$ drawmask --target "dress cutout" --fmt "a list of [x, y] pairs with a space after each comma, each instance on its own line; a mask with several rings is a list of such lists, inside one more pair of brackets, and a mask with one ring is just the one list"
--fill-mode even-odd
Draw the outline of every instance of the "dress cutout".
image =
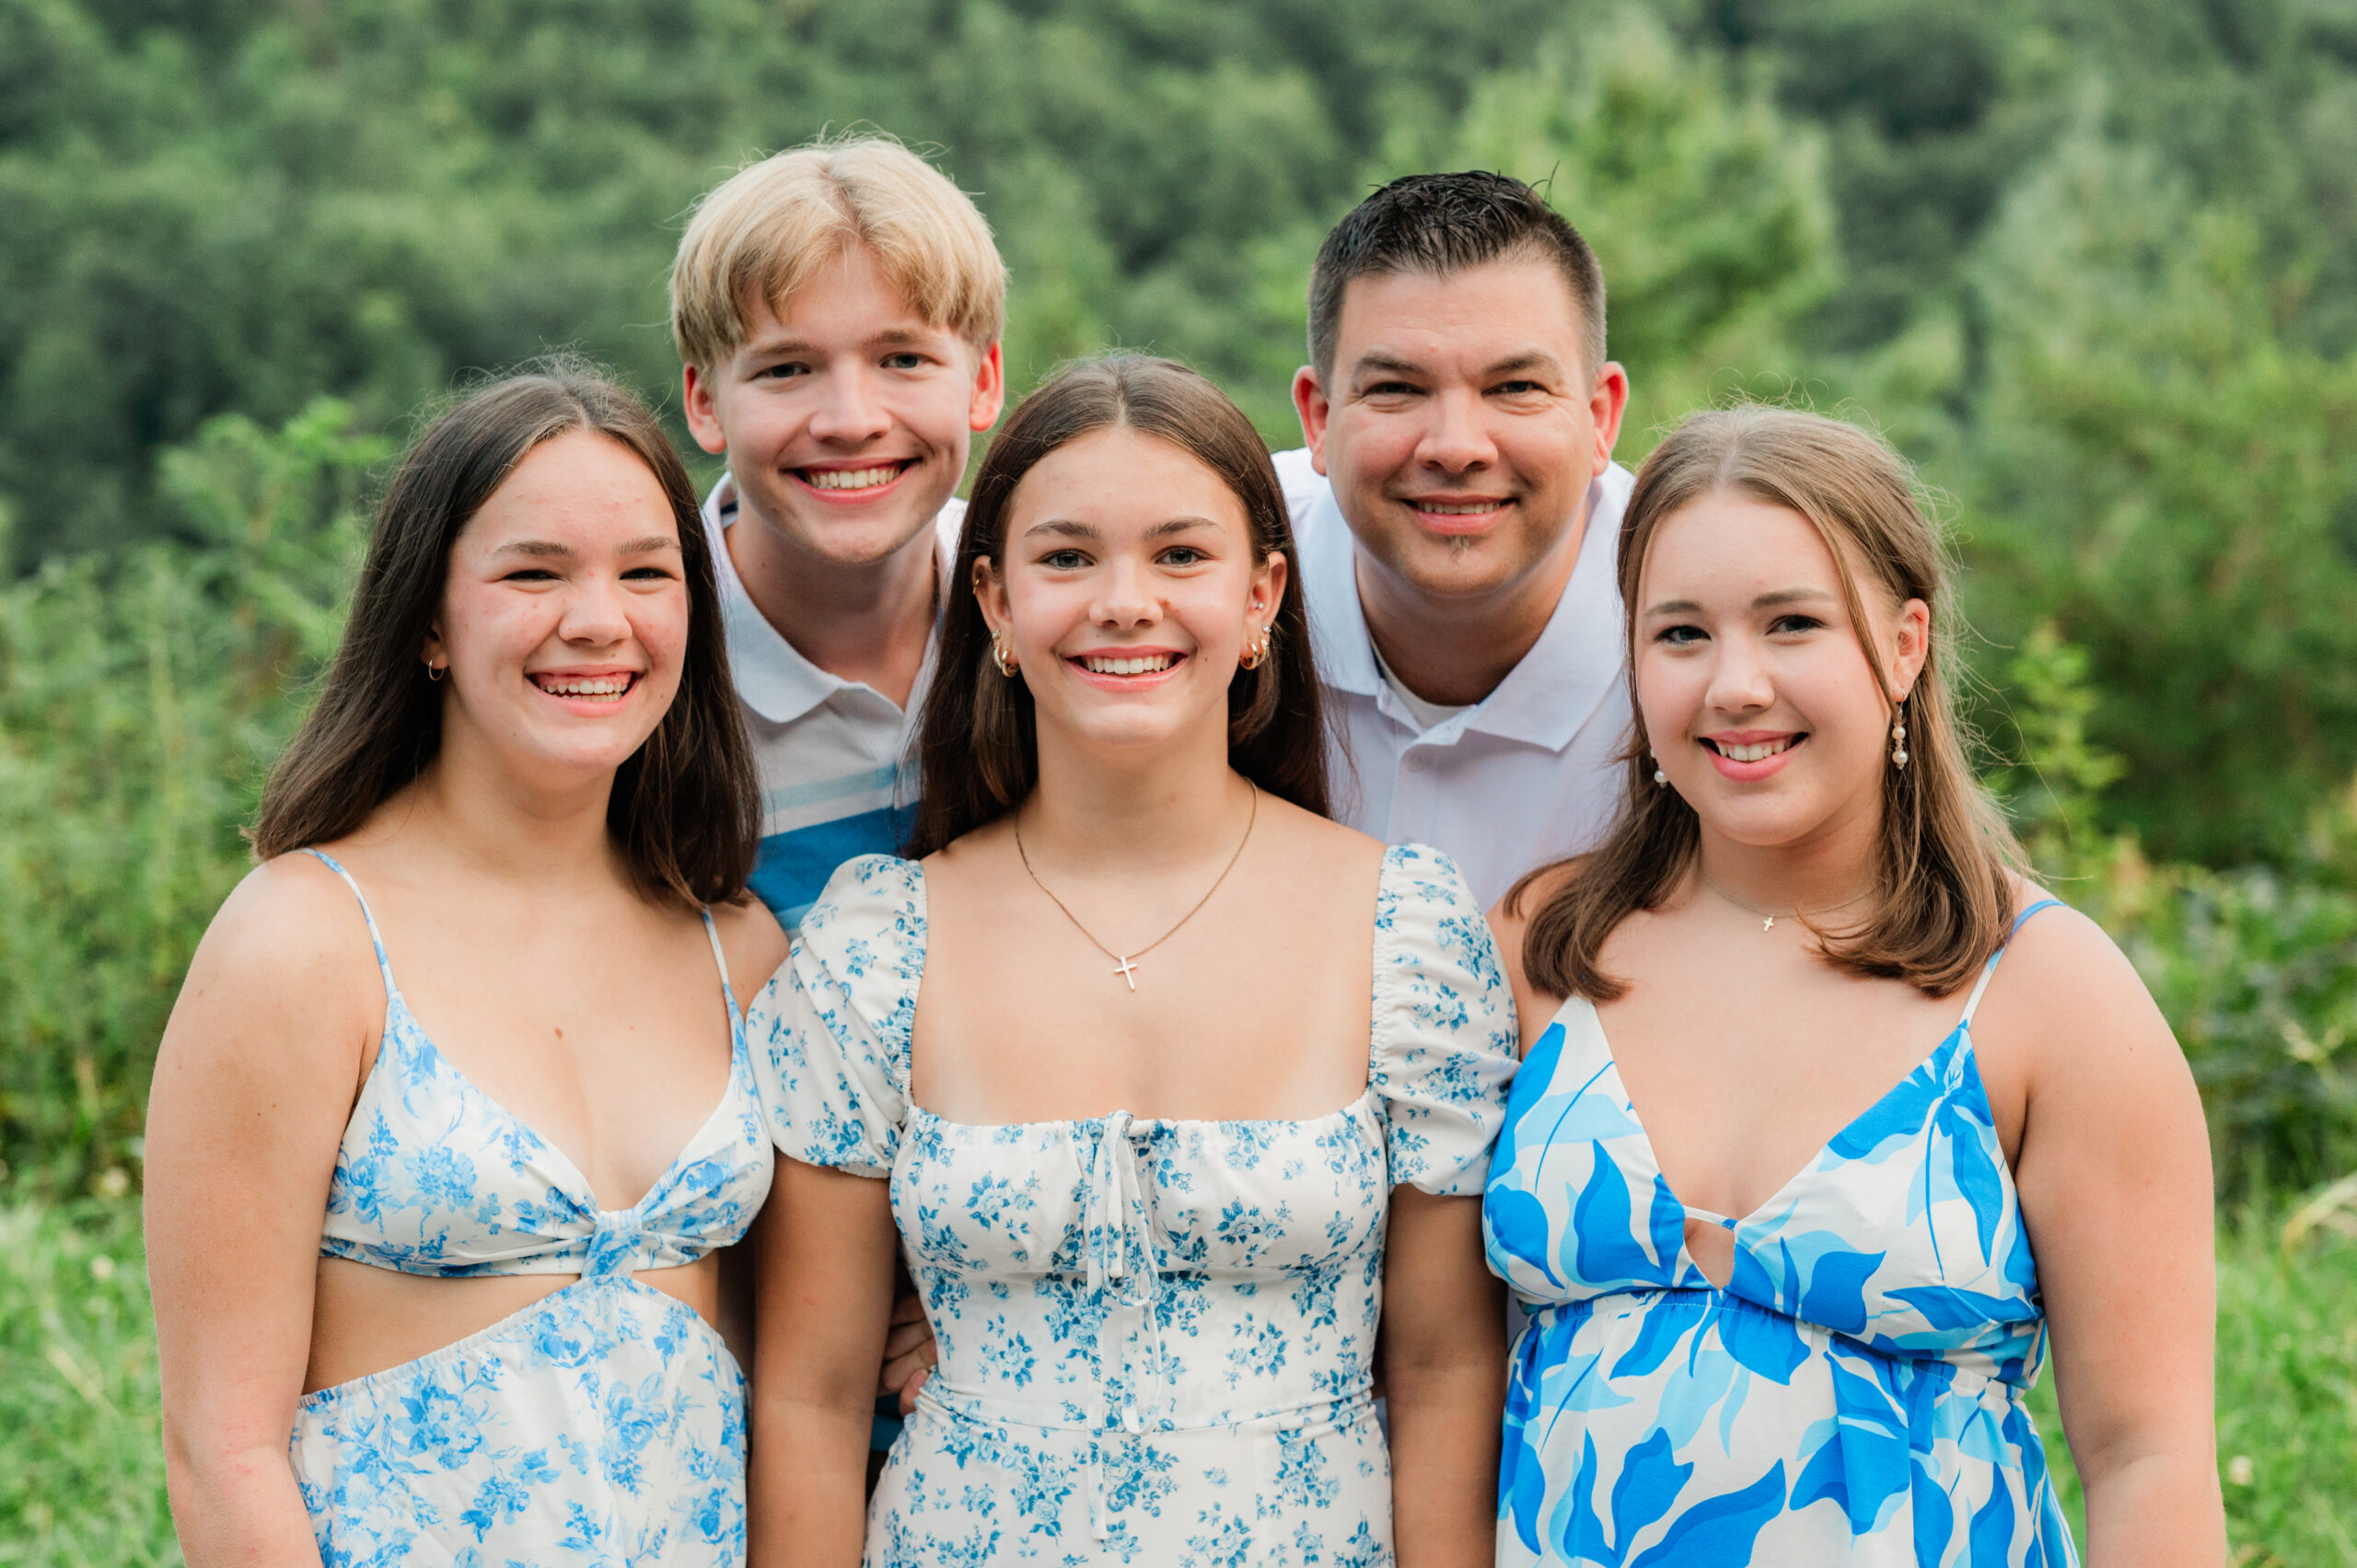
[[1022, 1562], [1321, 1568], [1391, 1562], [1388, 1453], [1369, 1397], [1390, 1188], [1405, 1181], [1434, 1195], [1478, 1195], [1514, 1065], [1513, 1005], [1484, 919], [1446, 856], [1413, 846], [1388, 851], [1379, 883], [1369, 1086], [1350, 1106], [1310, 1121], [1181, 1121], [1130, 1115], [984, 1127], [946, 1121], [909, 1102], [910, 1037], [925, 951], [924, 877], [915, 863], [871, 856], [843, 866], [803, 923], [790, 960], [751, 1011], [756, 1060], [774, 1069], [772, 1116], [785, 1154], [888, 1180], [902, 1245], [937, 1337], [939, 1360], [889, 1458], [870, 1507], [865, 1562], [877, 1568]]
[[[1488, 1255], [1532, 1315], [1512, 1357], [1500, 1491], [1498, 1563], [1647, 1568], [1701, 1563], [1789, 1568], [2062, 1568], [2077, 1561], [2024, 1398], [2045, 1357], [2045, 1328], [2034, 1260], [1972, 1050], [1969, 1021], [2003, 951], [1991, 958], [1956, 1025], [1922, 1063], [1825, 1144], [1808, 1166], [1751, 1214], [1733, 1220], [1682, 1207], [1662, 1176], [1590, 1002], [1572, 997], [1534, 1045], [1517, 1078], [1485, 1199]], [[1689, 1215], [1733, 1231], [1734, 1271], [1724, 1291], [1713, 1286], [1684, 1247]]]
[[[627, 1210], [600, 1210], [588, 1182], [566, 1156], [469, 1081], [433, 1044], [403, 1000], [366, 899], [360, 900], [388, 995], [381, 1043], [348, 1124], [332, 1179], [320, 1252], [411, 1274], [447, 1276], [577, 1273], [580, 1278], [506, 1318], [423, 1358], [305, 1397], [290, 1442], [292, 1461], [326, 1568], [403, 1564], [503, 1568], [510, 1562], [628, 1568], [729, 1568], [744, 1560], [745, 1382], [719, 1336], [690, 1306], [631, 1278], [634, 1270], [681, 1265], [741, 1238], [770, 1189], [774, 1156], [715, 927], [705, 914], [731, 1036], [731, 1068], [719, 1105], [649, 1191]], [[340, 864], [311, 851], [354, 888]]]

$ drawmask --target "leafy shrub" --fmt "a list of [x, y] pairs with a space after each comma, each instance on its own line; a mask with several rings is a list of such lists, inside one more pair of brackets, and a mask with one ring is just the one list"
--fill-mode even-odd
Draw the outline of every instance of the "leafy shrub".
[[74, 1191], [135, 1158], [154, 1048], [198, 935], [250, 862], [238, 829], [250, 814], [263, 772], [300, 713], [308, 676], [331, 651], [358, 543], [357, 485], [385, 444], [347, 433], [348, 410], [321, 401], [274, 434], [226, 415], [163, 463], [163, 492], [194, 544], [149, 544], [119, 560], [60, 561], [0, 591], [0, 1159], [43, 1189]]

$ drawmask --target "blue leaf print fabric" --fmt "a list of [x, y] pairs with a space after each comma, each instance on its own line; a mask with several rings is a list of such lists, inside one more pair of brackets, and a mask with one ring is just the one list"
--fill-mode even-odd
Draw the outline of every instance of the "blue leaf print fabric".
[[1190, 1121], [1109, 1117], [983, 1127], [943, 1121], [909, 1100], [909, 1045], [925, 947], [924, 881], [919, 865], [879, 856], [848, 863], [802, 923], [789, 961], [753, 1005], [749, 1022], [781, 1148], [797, 1159], [887, 1179], [902, 1244], [935, 1333], [940, 1362], [892, 1448], [870, 1508], [865, 1561], [875, 1568], [1026, 1562], [1167, 1568], [1369, 1568], [1392, 1562], [1388, 1452], [1369, 1397], [1390, 1189], [1403, 1181], [1437, 1195], [1478, 1196], [1515, 1063], [1512, 1003], [1486, 924], [1451, 863], [1413, 845], [1387, 853], [1376, 909], [1374, 1020], [1366, 1092], [1335, 1113], [1301, 1121]]
[[1571, 998], [1534, 1044], [1514, 1084], [1484, 1201], [1489, 1259], [1530, 1315], [1513, 1353], [1499, 1493], [1498, 1563], [1618, 1567], [2067, 1568], [2077, 1562], [2024, 1399], [2044, 1361], [2045, 1330], [2034, 1259], [1971, 1048], [1970, 1017], [2001, 955], [1991, 957], [1956, 1028], [1915, 1070], [1840, 1132], [1762, 1207], [1737, 1221], [1693, 1212], [1733, 1231], [1734, 1268], [1725, 1289], [1714, 1288], [1685, 1249], [1687, 1212], [1664, 1179], [1591, 1003]]
[[[389, 999], [378, 1054], [361, 1087], [332, 1175], [320, 1252], [403, 1272], [434, 1276], [577, 1274], [579, 1279], [482, 1331], [412, 1362], [308, 1395], [298, 1405], [289, 1452], [325, 1568], [504, 1568], [512, 1563], [605, 1568], [732, 1568], [745, 1560], [745, 1388], [739, 1367], [714, 1330], [687, 1305], [633, 1278], [635, 1270], [683, 1265], [741, 1238], [769, 1191], [775, 1158], [755, 1071], [710, 915], [706, 916], [732, 1042], [728, 1080], [718, 1106], [652, 1188], [630, 1209], [604, 1210], [575, 1164], [465, 1077], [436, 1048], [402, 999], [372, 915], [361, 901]], [[311, 851], [354, 888], [343, 866]]]

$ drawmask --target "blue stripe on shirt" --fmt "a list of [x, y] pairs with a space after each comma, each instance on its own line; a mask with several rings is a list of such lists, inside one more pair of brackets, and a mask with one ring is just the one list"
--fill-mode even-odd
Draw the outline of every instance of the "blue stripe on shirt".
[[913, 808], [885, 807], [764, 837], [750, 881], [752, 890], [786, 927], [793, 929], [818, 898], [837, 868], [850, 860], [869, 854], [896, 854], [913, 819]]

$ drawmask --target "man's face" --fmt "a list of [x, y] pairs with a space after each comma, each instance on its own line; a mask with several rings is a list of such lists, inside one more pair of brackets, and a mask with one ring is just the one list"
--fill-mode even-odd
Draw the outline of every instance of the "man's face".
[[1588, 486], [1608, 463], [1627, 395], [1627, 378], [1617, 364], [1585, 372], [1579, 308], [1560, 271], [1546, 260], [1508, 258], [1444, 276], [1416, 271], [1357, 278], [1345, 287], [1329, 386], [1308, 366], [1297, 373], [1294, 393], [1316, 468], [1330, 479], [1340, 506], [1364, 553], [1411, 595], [1442, 599], [1475, 598], [1512, 590], [1575, 550]]
[[951, 330], [927, 323], [906, 304], [867, 247], [853, 242], [790, 300], [782, 319], [765, 301], [749, 301], [746, 339], [729, 359], [707, 372], [691, 365], [684, 373], [687, 422], [704, 451], [726, 452], [743, 513], [766, 526], [789, 551], [848, 567], [884, 561], [923, 532], [963, 477], [971, 434], [988, 429], [1000, 411], [1003, 387], [998, 346], [980, 352]]

